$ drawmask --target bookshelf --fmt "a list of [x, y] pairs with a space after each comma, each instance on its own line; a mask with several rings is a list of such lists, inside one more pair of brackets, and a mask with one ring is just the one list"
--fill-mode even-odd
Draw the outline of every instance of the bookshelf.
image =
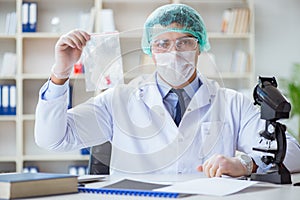
[[[36, 146], [34, 140], [34, 131], [35, 109], [38, 99], [38, 91], [48, 78], [50, 74], [50, 69], [54, 60], [54, 46], [59, 37], [64, 33], [78, 27], [78, 13], [89, 12], [94, 6], [96, 11], [94, 32], [101, 32], [101, 23], [100, 14], [102, 9], [112, 9], [114, 13], [115, 27], [120, 33], [121, 49], [124, 68], [125, 80], [129, 80], [141, 73], [150, 73], [154, 68], [147, 65], [141, 65], [141, 59], [142, 51], [140, 47], [140, 40], [142, 33], [142, 26], [147, 16], [156, 8], [167, 3], [186, 3], [200, 12], [206, 23], [211, 44], [211, 51], [216, 57], [219, 73], [210, 77], [220, 81], [226, 86], [236, 89], [252, 89], [253, 85], [255, 63], [254, 54], [254, 7], [252, 1], [240, 0], [147, 0], [142, 1], [136, 0], [56, 0], [49, 1], [45, 0], [25, 1], [29, 2], [37, 2], [38, 7], [37, 26], [37, 32], [29, 33], [22, 32], [22, 0], [0, 0], [0, 19], [5, 19], [8, 12], [16, 12], [17, 20], [16, 33], [11, 35], [5, 34], [5, 22], [0, 20], [0, 66], [5, 52], [14, 52], [17, 56], [17, 67], [15, 76], [0, 77], [0, 84], [15, 84], [17, 88], [17, 113], [13, 116], [0, 115], [0, 172], [16, 171], [20, 172], [24, 167], [37, 166], [42, 172], [67, 172], [69, 166], [78, 165], [87, 165], [89, 157], [85, 155], [81, 155], [79, 151], [64, 153], [56, 153], [47, 151]], [[228, 8], [236, 8], [245, 6], [251, 10], [251, 16], [249, 32], [241, 34], [221, 33], [221, 23], [223, 11]], [[229, 70], [233, 50], [241, 48], [250, 54], [250, 65], [247, 72], [242, 73], [233, 73]], [[70, 82], [73, 87], [72, 101], [74, 106], [92, 97], [95, 93], [85, 92], [85, 84], [84, 75], [73, 75]], [[54, 29], [59, 31], [54, 33], [51, 24], [52, 18], [57, 16], [60, 20], [60, 26]]]

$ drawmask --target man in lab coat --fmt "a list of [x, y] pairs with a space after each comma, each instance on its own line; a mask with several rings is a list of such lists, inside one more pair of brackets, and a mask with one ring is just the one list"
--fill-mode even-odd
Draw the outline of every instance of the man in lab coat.
[[[233, 90], [222, 88], [214, 81], [202, 76], [196, 68], [197, 58], [202, 52], [208, 51], [210, 47], [204, 23], [200, 15], [191, 7], [181, 4], [169, 4], [156, 9], [147, 19], [145, 23], [142, 44], [143, 51], [152, 57], [156, 67], [156, 72], [150, 76], [141, 76], [127, 85], [123, 84], [107, 90], [85, 102], [71, 109], [67, 110], [67, 93], [72, 67], [80, 57], [83, 49], [92, 36], [84, 31], [74, 30], [61, 37], [58, 41], [55, 48], [55, 60], [50, 78], [40, 90], [39, 99], [36, 111], [35, 138], [38, 145], [45, 148], [60, 151], [74, 150], [101, 144], [108, 141], [112, 142], [112, 153], [110, 167], [111, 173], [143, 173], [172, 174], [205, 172], [208, 177], [227, 175], [235, 177], [245, 175], [249, 175], [254, 172], [263, 172], [271, 167], [261, 161], [261, 154], [253, 151], [252, 147], [260, 145], [259, 132], [264, 129], [265, 123], [260, 117], [260, 112], [249, 99]], [[300, 171], [300, 148], [296, 140], [287, 134], [287, 153], [284, 163], [290, 171]], [[235, 157], [237, 150], [242, 152], [246, 155]]]

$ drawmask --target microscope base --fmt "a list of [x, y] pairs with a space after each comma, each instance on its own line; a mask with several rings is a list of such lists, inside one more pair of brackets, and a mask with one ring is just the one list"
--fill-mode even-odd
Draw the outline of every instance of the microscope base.
[[263, 174], [253, 173], [251, 176], [251, 180], [256, 181], [260, 181], [273, 183], [278, 184], [291, 184], [291, 176], [289, 171], [284, 167], [285, 168], [280, 168], [279, 170], [275, 171], [271, 171]]

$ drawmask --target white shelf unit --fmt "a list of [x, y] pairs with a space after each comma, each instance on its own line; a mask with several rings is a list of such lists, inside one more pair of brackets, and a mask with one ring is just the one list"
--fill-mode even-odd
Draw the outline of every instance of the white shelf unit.
[[[211, 50], [216, 56], [225, 86], [242, 86], [247, 89], [252, 87], [254, 76], [254, 15], [254, 8], [251, 1], [241, 0], [183, 0], [179, 1], [161, 0], [54, 0], [34, 0], [38, 5], [38, 14], [37, 33], [22, 33], [21, 12], [22, 0], [0, 0], [0, 19], [5, 19], [7, 12], [17, 11], [17, 33], [11, 36], [4, 33], [5, 22], [0, 20], [0, 66], [2, 62], [4, 52], [15, 52], [17, 56], [17, 71], [14, 77], [0, 77], [0, 84], [17, 84], [17, 116], [0, 116], [0, 172], [15, 171], [21, 172], [25, 166], [37, 166], [43, 172], [68, 172], [68, 166], [75, 165], [86, 165], [88, 161], [88, 156], [82, 156], [79, 152], [55, 153], [40, 148], [35, 144], [33, 135], [34, 131], [35, 109], [38, 99], [38, 91], [49, 76], [54, 59], [54, 45], [61, 35], [77, 27], [78, 21], [78, 12], [89, 12], [94, 5], [98, 13], [95, 22], [95, 32], [100, 32], [101, 22], [100, 15], [101, 9], [113, 9], [116, 29], [120, 32], [121, 47], [125, 78], [131, 79], [138, 74], [151, 72], [154, 68], [149, 66], [141, 66], [142, 51], [140, 45], [143, 24], [148, 15], [156, 8], [167, 3], [186, 3], [200, 12], [206, 23], [212, 48]], [[249, 7], [251, 11], [251, 24], [249, 33], [243, 34], [224, 34], [220, 32], [222, 16], [224, 10], [232, 7]], [[229, 69], [232, 50], [242, 47], [250, 53], [251, 61], [250, 71], [242, 74], [230, 73]], [[73, 106], [86, 100], [95, 94], [85, 91], [84, 75], [71, 77], [71, 83], [73, 87]], [[51, 26], [50, 22], [52, 17], [59, 17], [61, 21], [60, 32], [56, 33], [51, 32]], [[211, 76], [211, 78], [219, 79], [220, 76]]]
[[[219, 81], [220, 85], [244, 92], [248, 95], [254, 86], [255, 84], [255, 61], [254, 46], [255, 42], [254, 19], [254, 4], [252, 0], [180, 0], [179, 2], [189, 5], [196, 9], [201, 15], [206, 25], [211, 46], [210, 52], [215, 56], [216, 68], [218, 70], [218, 74], [214, 75], [207, 75], [208, 77]], [[224, 11], [230, 8], [248, 8], [250, 12], [249, 23], [249, 31], [245, 33], [222, 33], [221, 30], [222, 19]], [[249, 57], [249, 65], [245, 71], [239, 72], [231, 72], [232, 57], [235, 50], [241, 50], [247, 53]], [[250, 95], [249, 98], [253, 98]]]
[[[255, 40], [254, 29], [254, 6], [252, 0], [184, 0], [160, 1], [114, 0], [102, 0], [102, 9], [112, 9], [115, 14], [115, 21], [117, 30], [120, 32], [121, 44], [121, 49], [124, 68], [125, 81], [130, 80], [143, 72], [148, 73], [152, 72], [155, 67], [152, 67], [148, 65], [141, 65], [141, 57], [143, 53], [140, 46], [140, 41], [142, 33], [143, 24], [146, 18], [156, 7], [169, 3], [184, 3], [191, 6], [199, 12], [204, 20], [207, 27], [211, 48], [210, 52], [215, 55], [218, 73], [215, 75], [208, 74], [207, 77], [215, 79], [223, 86], [242, 91], [249, 90], [254, 86], [255, 77], [254, 38]], [[222, 17], [224, 10], [229, 8], [249, 8], [250, 12], [249, 32], [236, 34], [237, 33], [222, 33], [221, 30]], [[245, 52], [249, 55], [249, 65], [246, 71], [242, 72], [231, 72], [231, 63], [233, 54], [235, 50], [241, 50]]]

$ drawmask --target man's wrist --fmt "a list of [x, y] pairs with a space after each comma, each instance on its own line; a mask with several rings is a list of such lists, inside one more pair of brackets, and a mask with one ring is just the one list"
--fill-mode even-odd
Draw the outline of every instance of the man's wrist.
[[58, 78], [53, 74], [52, 73], [50, 79], [54, 84], [59, 85], [63, 85], [68, 79], [69, 78], [60, 79]]
[[243, 166], [244, 166], [246, 170], [246, 174], [244, 174], [248, 176], [252, 174], [254, 167], [254, 163], [251, 157], [245, 154], [240, 155], [238, 156], [239, 160]]

